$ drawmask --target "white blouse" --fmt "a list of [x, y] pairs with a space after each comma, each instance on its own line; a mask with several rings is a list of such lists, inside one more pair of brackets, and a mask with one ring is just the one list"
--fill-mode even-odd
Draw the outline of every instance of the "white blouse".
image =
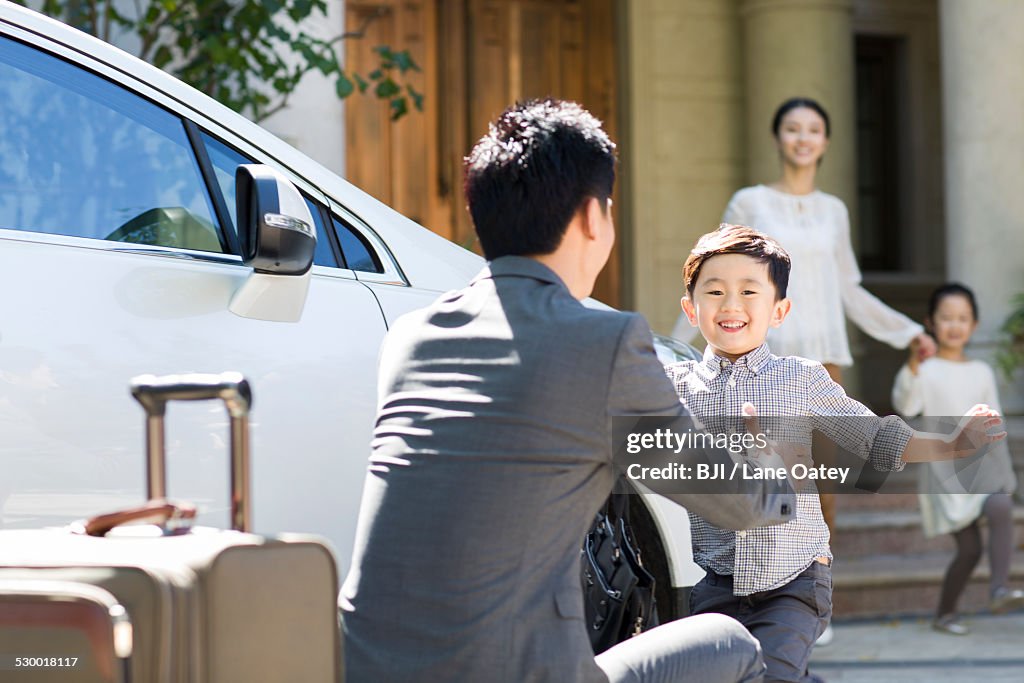
[[788, 293], [793, 305], [790, 314], [780, 327], [769, 330], [768, 343], [776, 355], [795, 355], [825, 363], [847, 366], [853, 364], [844, 322], [846, 315], [867, 334], [896, 348], [905, 348], [915, 336], [923, 332], [922, 326], [887, 306], [861, 286], [861, 274], [852, 249], [847, 207], [839, 198], [817, 190], [807, 195], [793, 195], [761, 185], [741, 189], [734, 194], [723, 215], [723, 222], [750, 226], [777, 239], [791, 256], [792, 264]]
[[[992, 491], [1001, 490], [1011, 492], [1017, 487], [1009, 452], [1005, 441], [994, 445], [981, 460], [968, 465], [951, 461], [923, 463], [919, 467], [919, 497], [925, 534], [930, 537], [962, 529], [980, 516], [983, 504]], [[897, 375], [892, 394], [893, 405], [900, 414], [910, 417], [921, 415], [942, 418], [952, 426], [955, 420], [976, 404], [984, 403], [1001, 412], [994, 374], [990, 366], [979, 360], [957, 362], [934, 357], [921, 363], [917, 375], [912, 374], [907, 365], [903, 366]]]

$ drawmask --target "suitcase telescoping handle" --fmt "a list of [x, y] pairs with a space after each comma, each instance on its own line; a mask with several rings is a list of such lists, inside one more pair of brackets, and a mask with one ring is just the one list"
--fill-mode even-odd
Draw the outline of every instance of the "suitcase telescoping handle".
[[143, 375], [131, 379], [131, 394], [146, 410], [147, 496], [150, 501], [166, 498], [166, 462], [164, 418], [167, 402], [220, 399], [225, 403], [230, 420], [230, 441], [231, 463], [230, 468], [231, 522], [233, 530], [246, 531], [251, 530], [250, 477], [248, 417], [252, 401], [251, 389], [247, 381], [239, 372], [227, 372], [219, 374], [187, 374], [163, 376]]

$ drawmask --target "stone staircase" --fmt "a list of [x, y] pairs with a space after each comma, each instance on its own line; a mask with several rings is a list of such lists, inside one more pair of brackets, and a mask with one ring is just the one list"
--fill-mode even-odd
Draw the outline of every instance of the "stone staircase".
[[[836, 529], [832, 544], [834, 557], [834, 617], [837, 621], [868, 617], [907, 615], [931, 615], [937, 605], [942, 578], [954, 551], [954, 542], [949, 535], [927, 540], [922, 533], [916, 491], [916, 476], [912, 471], [894, 474], [886, 484], [894, 493], [874, 495], [838, 495]], [[1011, 585], [1024, 588], [1024, 489], [1024, 417], [1011, 417], [1006, 420], [1018, 483], [1014, 514], [1017, 546], [1011, 570]], [[960, 601], [960, 610], [967, 613], [987, 610], [989, 573], [987, 559], [983, 557]]]

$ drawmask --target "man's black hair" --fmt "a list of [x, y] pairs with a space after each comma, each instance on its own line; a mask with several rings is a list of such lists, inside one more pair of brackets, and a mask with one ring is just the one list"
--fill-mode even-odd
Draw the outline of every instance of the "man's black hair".
[[591, 197], [597, 198], [605, 211], [614, 184], [615, 172], [615, 146], [601, 127], [600, 122], [578, 104], [554, 99], [544, 99], [518, 103], [506, 110], [489, 128], [489, 132], [475, 146], [465, 161], [465, 191], [474, 225], [485, 257], [490, 260], [507, 255], [539, 255], [552, 253], [558, 247], [574, 214]]

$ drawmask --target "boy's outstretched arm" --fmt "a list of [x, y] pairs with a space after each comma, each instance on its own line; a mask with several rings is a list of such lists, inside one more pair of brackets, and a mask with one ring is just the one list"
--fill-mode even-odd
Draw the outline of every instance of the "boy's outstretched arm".
[[[722, 528], [740, 530], [788, 522], [795, 517], [796, 497], [788, 481], [734, 478], [716, 479], [713, 493], [702, 493], [712, 488], [703, 482], [695, 484], [674, 480], [646, 479], [632, 482], [666, 497]], [[623, 331], [612, 372], [609, 394], [609, 416], [629, 419], [642, 420], [642, 416], [662, 416], [668, 429], [676, 418], [679, 433], [685, 432], [696, 423], [677, 395], [655, 354], [650, 330], [642, 317], [634, 315]], [[737, 458], [724, 448], [703, 445], [676, 450], [643, 449], [642, 453], [627, 454], [622, 443], [617, 445], [613, 457], [618, 468], [629, 476], [631, 464], [640, 467], [663, 467], [672, 462], [683, 464], [693, 472], [703, 465], [713, 472], [716, 465], [726, 472], [732, 472]]]
[[[905, 447], [902, 457], [903, 462], [926, 462], [956, 459], [973, 456], [983, 447], [1006, 438], [1007, 434], [1002, 427], [1003, 422], [997, 411], [984, 404], [979, 404], [969, 409], [952, 434], [946, 435], [922, 432], [915, 432]], [[998, 431], [989, 432], [998, 427]]]

